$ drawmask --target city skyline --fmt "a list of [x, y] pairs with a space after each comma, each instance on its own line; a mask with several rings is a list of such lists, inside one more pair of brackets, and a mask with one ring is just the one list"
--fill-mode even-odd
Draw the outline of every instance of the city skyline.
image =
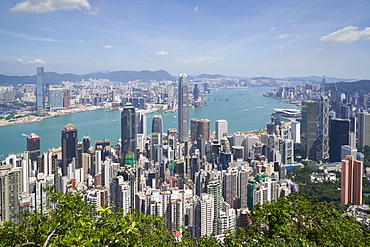
[[4, 3], [0, 7], [0, 13], [4, 21], [0, 24], [1, 45], [3, 52], [0, 58], [0, 74], [18, 75], [33, 74], [36, 67], [47, 66], [48, 71], [83, 74], [99, 70], [154, 70], [165, 69], [175, 76], [186, 70], [188, 74], [198, 74], [203, 73], [242, 76], [264, 76], [279, 77], [316, 75], [358, 79], [370, 78], [369, 73], [366, 67], [370, 60], [370, 24], [368, 13], [370, 3], [366, 1], [302, 1], [298, 3], [290, 1], [269, 1], [265, 2], [243, 1], [236, 1], [231, 4], [225, 1], [181, 2], [147, 0], [138, 2], [72, 0], [68, 1], [54, 0], [47, 3], [40, 0], [18, 0]]

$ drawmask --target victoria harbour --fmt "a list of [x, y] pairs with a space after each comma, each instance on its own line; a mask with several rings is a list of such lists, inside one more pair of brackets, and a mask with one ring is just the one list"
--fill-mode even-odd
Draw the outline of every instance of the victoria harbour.
[[[35, 133], [41, 137], [41, 151], [45, 152], [52, 148], [61, 146], [61, 130], [66, 124], [71, 123], [75, 125], [78, 130], [78, 136], [80, 141], [85, 136], [90, 136], [92, 143], [98, 140], [107, 139], [111, 139], [111, 145], [116, 145], [121, 134], [120, 125], [120, 111], [106, 111], [106, 109], [99, 109], [99, 110], [63, 115], [47, 118], [42, 121], [30, 123], [0, 127], [0, 136], [3, 141], [0, 148], [0, 155], [6, 156], [10, 153], [20, 153], [26, 150], [26, 138], [21, 134], [28, 134]], [[229, 133], [242, 132], [265, 128], [266, 124], [270, 119], [270, 115], [274, 112], [273, 108], [295, 108], [295, 105], [289, 105], [285, 102], [262, 96], [263, 93], [272, 88], [266, 87], [252, 87], [247, 89], [212, 89], [208, 98], [202, 101], [208, 105], [203, 107], [191, 109], [189, 112], [189, 118], [208, 119], [211, 121], [211, 132], [214, 132], [214, 122], [218, 119], [227, 119], [229, 127]], [[177, 112], [156, 112], [147, 114], [147, 134], [150, 133], [152, 117], [158, 114], [162, 115], [164, 131], [171, 128], [177, 128]]]

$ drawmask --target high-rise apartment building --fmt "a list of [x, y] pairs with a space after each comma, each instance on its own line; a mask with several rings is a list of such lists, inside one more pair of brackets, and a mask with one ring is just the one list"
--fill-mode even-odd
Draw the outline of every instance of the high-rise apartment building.
[[362, 204], [362, 188], [363, 166], [363, 162], [354, 159], [354, 157], [348, 155], [346, 158], [341, 161], [342, 168], [341, 183], [341, 202], [344, 206], [349, 203], [360, 205]]
[[196, 196], [195, 195], [194, 204], [194, 220], [193, 235], [196, 239], [197, 238], [204, 236], [210, 236], [213, 232], [214, 210], [214, 200], [213, 196], [214, 195], [202, 193], [200, 197]]
[[221, 120], [216, 120], [215, 124], [215, 128], [216, 138], [220, 143], [221, 138], [222, 140], [223, 135], [228, 133], [228, 122], [224, 119], [219, 119]]
[[358, 129], [358, 147], [363, 147], [367, 145], [370, 146], [370, 113], [361, 113], [359, 114]]
[[188, 90], [189, 92], [188, 85], [188, 79], [186, 73], [181, 73], [180, 76], [178, 86], [178, 133], [179, 141], [181, 142], [186, 140], [188, 136], [189, 122], [189, 112], [188, 114], [189, 101]]
[[302, 115], [301, 134], [302, 156], [302, 158], [316, 159], [316, 155], [317, 147], [316, 143], [317, 139], [317, 120], [318, 116], [317, 109], [317, 102], [313, 101], [303, 101], [302, 104]]
[[45, 108], [45, 104], [44, 85], [43, 80], [44, 72], [44, 68], [42, 67], [38, 67], [37, 70], [37, 75], [36, 94], [36, 105], [37, 111], [43, 111]]
[[121, 114], [121, 161], [122, 165], [125, 164], [125, 159], [128, 154], [132, 157], [132, 154], [135, 154], [136, 148], [136, 132], [137, 134], [136, 117], [135, 109], [133, 106], [129, 101], [125, 105]]
[[62, 130], [62, 136], [61, 140], [62, 148], [62, 175], [64, 176], [68, 174], [68, 164], [70, 164], [75, 158], [75, 164], [77, 164], [78, 154], [78, 140], [77, 129], [73, 124], [69, 123]]
[[14, 168], [10, 165], [6, 165], [4, 166], [0, 166], [0, 221], [9, 221], [11, 220], [17, 222], [20, 212], [19, 199], [21, 195], [22, 191], [22, 174], [20, 168]]
[[29, 151], [29, 160], [30, 158], [32, 162], [37, 160], [37, 157], [40, 156], [40, 137], [37, 135], [33, 133], [32, 132], [30, 136], [27, 136], [27, 151]]

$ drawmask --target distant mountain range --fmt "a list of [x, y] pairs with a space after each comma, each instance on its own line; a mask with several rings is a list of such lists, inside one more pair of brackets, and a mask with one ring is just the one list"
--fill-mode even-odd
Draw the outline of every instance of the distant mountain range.
[[[152, 71], [146, 70], [141, 71], [125, 71], [103, 72], [96, 72], [83, 75], [78, 75], [69, 73], [65, 74], [59, 74], [55, 72], [45, 72], [44, 77], [44, 82], [50, 84], [59, 84], [63, 81], [81, 81], [82, 79], [87, 80], [91, 78], [94, 79], [108, 79], [112, 81], [117, 81], [126, 82], [136, 80], [145, 80], [143, 81], [151, 80], [155, 80], [159, 81], [164, 80], [176, 80], [176, 78], [164, 70]], [[14, 76], [0, 75], [0, 84], [36, 84], [36, 75], [32, 76]]]
[[[59, 84], [63, 81], [78, 81], [91, 79], [108, 79], [112, 81], [117, 81], [126, 82], [136, 80], [144, 80], [142, 81], [154, 80], [158, 81], [165, 80], [175, 80], [178, 78], [163, 70], [153, 71], [145, 70], [140, 71], [100, 71], [82, 75], [78, 75], [70, 73], [62, 74], [54, 72], [45, 72], [44, 79], [45, 83], [52, 84]], [[17, 84], [36, 84], [36, 75], [32, 76], [9, 76], [0, 74], [0, 85], [4, 84], [8, 84], [12, 85]], [[320, 83], [324, 77], [325, 79], [327, 83], [338, 82], [344, 81], [348, 82], [357, 81], [354, 79], [341, 79], [333, 77], [325, 77], [310, 76], [308, 77], [294, 77], [282, 78], [279, 80], [300, 81], [306, 81], [316, 83]], [[232, 78], [249, 79], [244, 77], [228, 76], [217, 74], [203, 74], [196, 76], [189, 76], [189, 79], [203, 79], [210, 78], [208, 79], [227, 78], [225, 77]], [[261, 77], [251, 78], [254, 79], [270, 79], [273, 81], [279, 78]]]

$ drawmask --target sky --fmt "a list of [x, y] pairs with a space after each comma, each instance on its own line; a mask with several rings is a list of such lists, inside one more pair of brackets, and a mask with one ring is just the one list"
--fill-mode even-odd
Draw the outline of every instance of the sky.
[[163, 69], [176, 76], [182, 73], [197, 75], [204, 73], [246, 77], [265, 76], [279, 78], [298, 76], [329, 76], [352, 79], [370, 79], [370, 0], [364, 0], [183, 0], [12, 0], [8, 0], [0, 2], [0, 74], [11, 75], [36, 75], [36, 68], [42, 66], [48, 72], [84, 74], [96, 71], [140, 70], [158, 70]]

